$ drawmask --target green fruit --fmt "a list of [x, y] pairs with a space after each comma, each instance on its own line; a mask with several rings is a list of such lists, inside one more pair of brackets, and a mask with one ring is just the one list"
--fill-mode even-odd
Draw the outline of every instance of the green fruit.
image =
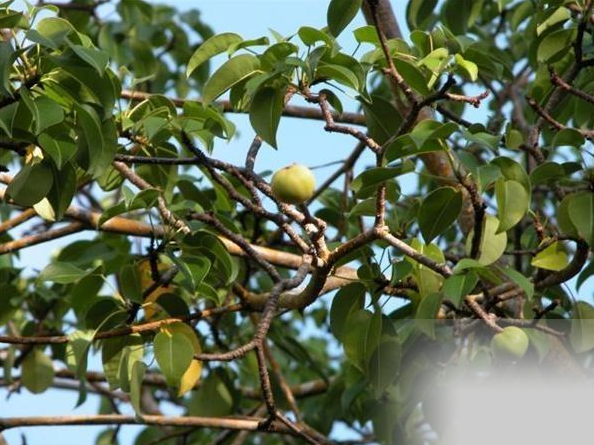
[[507, 360], [513, 360], [518, 359], [524, 356], [529, 346], [529, 339], [522, 329], [514, 326], [503, 328], [503, 331], [494, 335], [491, 341], [491, 348], [495, 356], [500, 359]]
[[293, 164], [279, 170], [273, 175], [271, 183], [272, 191], [275, 197], [281, 201], [290, 204], [300, 204], [305, 202], [312, 197], [315, 190], [315, 179], [313, 174], [310, 169], [305, 166], [297, 164]]

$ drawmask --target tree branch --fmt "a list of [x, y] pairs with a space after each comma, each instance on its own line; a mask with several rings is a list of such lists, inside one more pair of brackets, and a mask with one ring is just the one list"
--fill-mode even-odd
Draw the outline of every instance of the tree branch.
[[182, 417], [147, 415], [141, 417], [125, 415], [104, 414], [106, 415], [76, 415], [54, 416], [18, 417], [0, 418], [0, 431], [21, 427], [49, 426], [84, 425], [151, 425], [163, 427], [188, 427], [222, 429], [257, 431], [271, 433], [295, 434], [281, 422], [274, 421], [265, 429], [261, 428], [261, 424], [266, 419], [255, 417], [202, 417], [186, 416]]
[[[293, 106], [284, 106], [282, 116], [290, 117], [314, 120], [325, 120], [319, 109], [309, 107]], [[344, 112], [340, 114], [332, 111], [332, 116], [335, 122], [353, 125], [365, 126], [365, 117], [361, 114], [349, 112]], [[140, 102], [149, 98], [152, 94], [142, 92], [126, 90], [122, 90], [121, 95], [122, 99], [128, 99], [134, 102]], [[214, 103], [214, 105], [222, 108], [224, 112], [246, 114], [248, 112], [244, 110], [238, 110], [233, 108], [230, 101], [223, 100]], [[187, 101], [192, 102], [188, 99], [168, 98], [173, 102], [176, 107], [182, 108]]]

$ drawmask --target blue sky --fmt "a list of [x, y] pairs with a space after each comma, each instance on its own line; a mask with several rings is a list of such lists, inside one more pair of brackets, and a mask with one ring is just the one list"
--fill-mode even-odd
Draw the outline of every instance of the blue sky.
[[[308, 25], [319, 28], [326, 25], [327, 0], [201, 0], [183, 1], [163, 0], [159, 2], [173, 5], [182, 10], [194, 7], [201, 10], [204, 21], [212, 26], [216, 32], [234, 31], [246, 39], [269, 35], [268, 28], [272, 28], [284, 35], [295, 33], [300, 26]], [[325, 133], [321, 122], [309, 120], [283, 119], [280, 125], [278, 137], [279, 148], [277, 152], [266, 144], [261, 151], [256, 166], [258, 170], [276, 170], [281, 166], [295, 162], [313, 166], [344, 159], [356, 144], [349, 136]], [[90, 396], [86, 403], [73, 412], [77, 394], [71, 391], [50, 390], [40, 395], [32, 396], [25, 389], [6, 400], [6, 390], [0, 389], [0, 416], [24, 416], [70, 414], [95, 414], [99, 404], [96, 397]], [[20, 443], [21, 433], [26, 433], [27, 445], [39, 445], [58, 442], [62, 445], [84, 445], [94, 443], [94, 438], [104, 427], [53, 427], [10, 430], [4, 435], [10, 445]], [[214, 156], [233, 162], [243, 162], [246, 151], [254, 135], [246, 115], [230, 115], [231, 119], [236, 123], [239, 136], [229, 143], [220, 143], [215, 147]], [[23, 264], [30, 268], [42, 269], [53, 250], [73, 239], [69, 238], [23, 250]], [[366, 24], [360, 13], [338, 40], [347, 51], [355, 49], [355, 43], [349, 31]], [[140, 428], [127, 426], [122, 428], [119, 436], [121, 444], [130, 444]], [[394, 7], [402, 25], [406, 2], [402, 0], [393, 0]], [[315, 170], [319, 183], [337, 167], [333, 166]], [[414, 187], [416, 182], [413, 176], [409, 176], [402, 184], [405, 191]], [[590, 286], [584, 286], [582, 293], [583, 297], [592, 293], [593, 286], [590, 279]], [[485, 119], [485, 113], [479, 110], [473, 115], [473, 119]], [[372, 165], [373, 159], [369, 155], [362, 164]], [[90, 366], [99, 367], [98, 361], [93, 359]], [[300, 106], [299, 99], [292, 103]], [[354, 108], [352, 102], [346, 107]]]

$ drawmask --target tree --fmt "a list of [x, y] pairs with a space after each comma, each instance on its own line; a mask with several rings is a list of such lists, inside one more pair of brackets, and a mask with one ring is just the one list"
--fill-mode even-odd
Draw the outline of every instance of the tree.
[[[105, 403], [97, 416], [12, 417], [3, 410], [0, 431], [24, 425], [109, 425], [97, 443], [115, 442], [119, 424], [147, 425], [135, 443], [335, 443], [332, 428], [341, 422], [357, 432], [357, 443], [427, 443], [426, 425], [440, 433], [440, 425], [431, 416], [435, 370], [467, 366], [471, 373], [486, 360], [508, 368], [536, 356], [551, 371], [584, 379], [594, 342], [594, 307], [579, 298], [594, 270], [590, 261], [594, 234], [593, 114], [594, 18], [592, 1], [409, 0], [405, 21], [412, 33], [403, 37], [388, 0], [329, 1], [326, 28], [300, 27], [293, 35], [247, 40], [232, 32], [214, 34], [196, 11], [179, 14], [174, 8], [129, 0], [115, 1], [115, 14], [101, 15], [102, 1], [83, 0], [14, 10], [8, 1], [1, 5], [0, 81], [0, 199], [0, 356], [4, 370], [2, 385], [38, 394], [56, 384], [79, 392], [80, 404], [90, 391], [101, 395]], [[305, 203], [290, 206], [272, 193], [269, 173], [258, 169], [258, 152], [265, 143], [277, 149], [276, 135], [281, 119], [314, 119], [338, 141], [353, 140], [352, 153], [336, 153], [344, 160]], [[21, 249], [84, 231], [95, 232], [93, 240], [70, 239], [38, 274], [31, 276], [14, 264]], [[255, 135], [240, 166], [220, 160], [214, 148], [234, 136], [233, 115], [247, 112]], [[352, 55], [340, 50], [341, 34], [360, 9], [369, 24], [353, 31], [360, 48]], [[492, 336], [505, 332], [494, 341], [501, 356], [511, 335], [512, 364], [491, 354]], [[401, 177], [414, 171], [419, 180], [412, 193], [401, 193]], [[86, 369], [90, 351], [100, 354], [103, 370]], [[162, 414], [166, 401], [178, 406], [183, 416]], [[486, 124], [477, 122], [474, 107], [490, 115]], [[15, 229], [33, 219], [27, 235], [19, 237]], [[131, 404], [136, 415], [120, 415], [119, 405]], [[214, 56], [226, 59], [212, 71]], [[366, 154], [373, 155], [374, 165], [363, 164]], [[305, 106], [290, 103], [300, 96]]]

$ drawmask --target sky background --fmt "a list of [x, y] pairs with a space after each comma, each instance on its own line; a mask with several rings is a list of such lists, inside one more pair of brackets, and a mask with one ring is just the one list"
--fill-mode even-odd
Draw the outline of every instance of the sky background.
[[[181, 11], [194, 7], [201, 11], [203, 21], [211, 26], [216, 33], [230, 31], [238, 33], [245, 39], [257, 38], [266, 35], [270, 37], [268, 29], [272, 28], [283, 35], [293, 34], [303, 25], [320, 28], [326, 25], [327, 0], [190, 0], [163, 0], [155, 3], [163, 3], [175, 6]], [[344, 159], [352, 150], [355, 144], [352, 138], [344, 135], [330, 134], [323, 131], [323, 123], [318, 121], [282, 118], [278, 134], [278, 151], [264, 143], [255, 166], [259, 170], [275, 170], [282, 166], [296, 162], [312, 167]], [[86, 403], [73, 411], [77, 398], [76, 391], [49, 390], [40, 395], [31, 395], [25, 389], [6, 400], [6, 391], [0, 388], [0, 416], [25, 416], [71, 414], [96, 414], [98, 407], [98, 398], [90, 395]], [[39, 427], [26, 429], [14, 429], [3, 434], [10, 445], [21, 443], [21, 433], [26, 435], [28, 445], [45, 445], [59, 440], [60, 445], [82, 445], [93, 444], [96, 435], [106, 427]], [[228, 116], [237, 126], [238, 136], [228, 143], [218, 141], [213, 156], [235, 163], [243, 163], [246, 152], [254, 136], [247, 115], [234, 114]], [[92, 237], [92, 232], [30, 248], [22, 251], [22, 264], [32, 272], [45, 266], [53, 250], [77, 238]], [[356, 47], [351, 31], [366, 24], [360, 13], [337, 40], [348, 53]], [[131, 444], [141, 427], [123, 426], [119, 434], [120, 444]], [[392, 2], [404, 34], [408, 35], [404, 18], [404, 12], [407, 1], [393, 0]], [[332, 166], [314, 170], [319, 184], [338, 167]], [[404, 193], [414, 188], [416, 183], [415, 175], [411, 174], [400, 181]], [[591, 281], [581, 289], [582, 298], [592, 294], [594, 287]], [[484, 121], [486, 116], [483, 110], [473, 111], [472, 121]], [[367, 155], [360, 166], [372, 165], [374, 157]], [[100, 369], [100, 362], [95, 358], [90, 361], [90, 367]], [[341, 430], [336, 432], [342, 438], [348, 438], [346, 431]], [[345, 102], [345, 108], [353, 110], [354, 104]], [[299, 100], [293, 100], [292, 105], [303, 105]], [[109, 11], [110, 6], [104, 6], [103, 12]]]

